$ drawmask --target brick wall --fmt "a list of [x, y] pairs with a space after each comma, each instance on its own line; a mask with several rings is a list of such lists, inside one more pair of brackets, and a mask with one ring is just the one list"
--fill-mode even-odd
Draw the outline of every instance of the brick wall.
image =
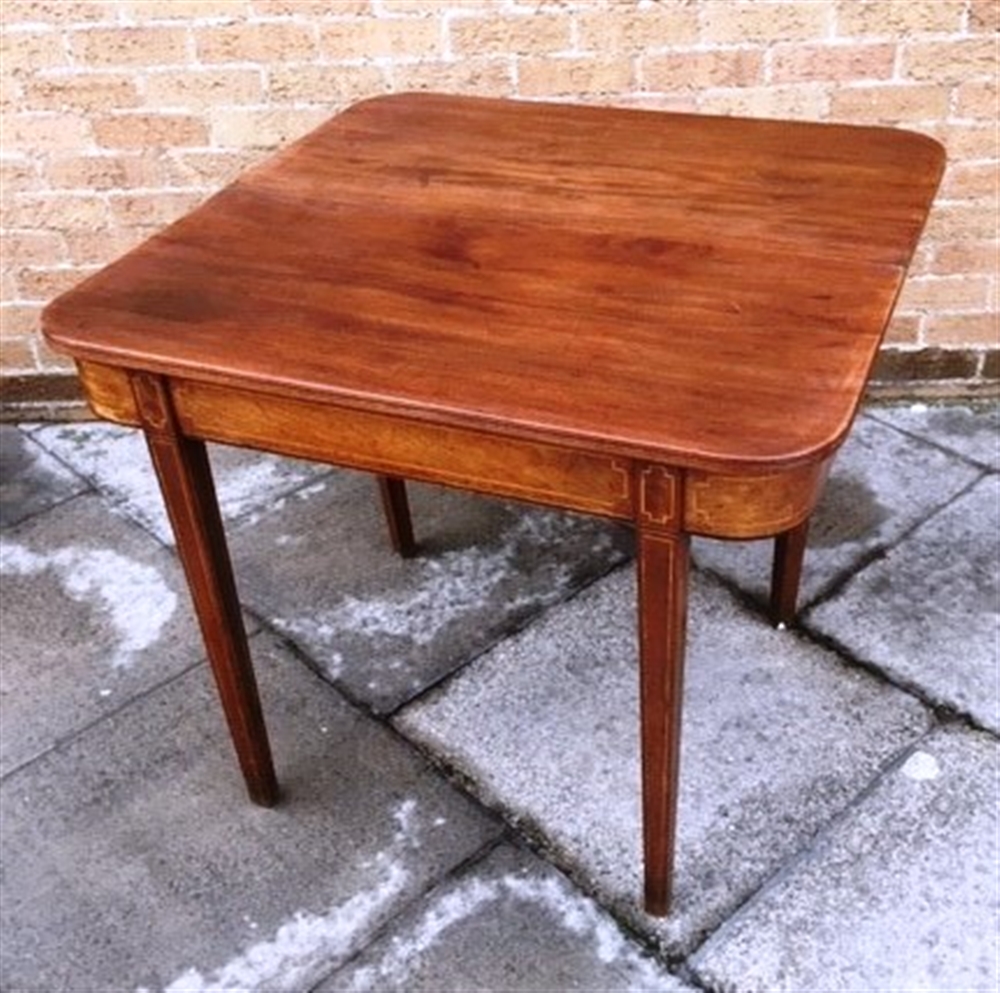
[[945, 143], [951, 160], [942, 191], [890, 330], [878, 377], [904, 390], [980, 391], [1000, 379], [997, 345], [998, 0], [376, 0], [2, 0], [2, 310], [0, 366], [7, 403], [66, 396], [69, 366], [46, 349], [36, 331], [45, 301], [197, 203], [261, 157], [362, 96], [418, 88], [700, 111], [900, 125], [929, 133]]

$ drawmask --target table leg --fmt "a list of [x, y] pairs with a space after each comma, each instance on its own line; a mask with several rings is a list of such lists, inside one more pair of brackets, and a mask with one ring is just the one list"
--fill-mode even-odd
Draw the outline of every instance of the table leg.
[[808, 518], [796, 527], [776, 537], [772, 573], [770, 610], [772, 621], [776, 626], [787, 626], [795, 620], [798, 592], [809, 527]]
[[676, 830], [676, 823], [689, 560], [688, 536], [638, 529], [638, 587], [640, 651], [640, 701], [645, 884], [645, 906], [648, 913], [658, 916], [667, 915], [670, 906]]
[[411, 557], [417, 554], [405, 482], [402, 478], [379, 475], [378, 480], [382, 504], [389, 531], [391, 546], [395, 552], [405, 558]]
[[157, 474], [224, 711], [251, 800], [269, 807], [278, 801], [278, 787], [222, 523], [204, 442], [184, 436], [178, 428], [168, 389], [161, 378], [142, 374], [133, 377], [133, 388], [154, 467]]

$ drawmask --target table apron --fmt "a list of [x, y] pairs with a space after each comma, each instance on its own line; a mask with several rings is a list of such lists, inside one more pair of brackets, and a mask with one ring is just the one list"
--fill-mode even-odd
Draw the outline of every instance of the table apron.
[[172, 393], [178, 420], [185, 433], [386, 474], [395, 475], [621, 519], [631, 518], [629, 461], [390, 415], [182, 381], [174, 383]]
[[[367, 411], [168, 376], [180, 430], [190, 436], [358, 469], [457, 487], [655, 527], [660, 524], [694, 534], [733, 539], [766, 537], [787, 531], [807, 519], [818, 499], [832, 458], [790, 468], [739, 473], [682, 468], [431, 423], [398, 415]], [[141, 420], [127, 370], [87, 361], [79, 363], [83, 387], [96, 414], [118, 423], [140, 426]], [[649, 505], [651, 472], [676, 480], [684, 512], [658, 522]]]

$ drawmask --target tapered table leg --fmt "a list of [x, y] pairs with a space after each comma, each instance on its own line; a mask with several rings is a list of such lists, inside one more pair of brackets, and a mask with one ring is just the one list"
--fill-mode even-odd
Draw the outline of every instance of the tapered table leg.
[[659, 916], [667, 914], [671, 903], [676, 824], [689, 561], [689, 547], [687, 535], [638, 530], [638, 587], [640, 647], [640, 702], [645, 885], [645, 906], [648, 913]]
[[222, 523], [204, 443], [180, 434], [167, 388], [160, 378], [141, 374], [133, 377], [133, 386], [154, 468], [157, 474], [224, 711], [251, 800], [269, 807], [278, 801], [278, 787]]
[[808, 518], [796, 527], [776, 537], [772, 570], [770, 610], [772, 622], [777, 626], [792, 624], [796, 614], [798, 593], [809, 528]]
[[378, 480], [383, 509], [389, 531], [391, 546], [395, 552], [405, 558], [412, 557], [417, 553], [405, 482], [402, 478], [379, 475]]

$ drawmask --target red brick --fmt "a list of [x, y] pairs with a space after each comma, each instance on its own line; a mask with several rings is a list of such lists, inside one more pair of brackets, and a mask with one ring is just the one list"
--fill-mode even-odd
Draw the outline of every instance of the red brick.
[[41, 70], [66, 67], [69, 63], [65, 42], [59, 33], [40, 33], [29, 31], [4, 30], [0, 35], [0, 64], [3, 68], [3, 72], [18, 77], [27, 77]]
[[335, 61], [350, 61], [375, 58], [442, 58], [442, 25], [439, 17], [409, 18], [398, 17], [370, 19], [359, 18], [319, 24], [320, 49], [325, 57]]
[[703, 42], [737, 44], [799, 41], [823, 38], [828, 35], [833, 15], [831, 4], [822, 0], [807, 2], [795, 0], [726, 0], [722, 2], [701, 3], [698, 8], [701, 21], [700, 37]]
[[36, 110], [89, 112], [134, 107], [139, 101], [135, 78], [121, 74], [107, 75], [87, 74], [49, 76], [38, 75], [25, 88], [24, 108]]
[[931, 272], [941, 275], [980, 273], [996, 276], [1000, 271], [1000, 240], [992, 239], [984, 239], [976, 241], [968, 241], [946, 242], [935, 244], [932, 249], [932, 256], [929, 268]]
[[898, 344], [909, 345], [918, 343], [920, 336], [921, 319], [919, 315], [896, 313], [892, 316], [884, 338], [884, 343], [888, 345]]
[[117, 0], [128, 16], [138, 21], [164, 20], [221, 19], [219, 18], [242, 19], [250, 14], [250, 6], [243, 0]]
[[92, 122], [97, 143], [106, 148], [139, 149], [163, 146], [173, 148], [185, 146], [202, 146], [208, 144], [208, 128], [202, 118], [181, 114], [123, 114], [110, 117], [98, 118]]
[[10, 196], [16, 193], [28, 192], [39, 189], [42, 184], [36, 162], [25, 158], [19, 159], [7, 158], [0, 160], [0, 189], [5, 197]]
[[994, 120], [1000, 107], [1000, 97], [997, 78], [989, 80], [978, 80], [959, 84], [954, 91], [954, 115], [960, 118], [981, 118], [987, 120]]
[[621, 52], [647, 52], [653, 49], [693, 44], [697, 41], [698, 33], [697, 10], [692, 6], [675, 5], [671, 6], [660, 5], [648, 10], [639, 10], [625, 3], [603, 9], [594, 9], [588, 5], [576, 16], [578, 47], [605, 54]]
[[526, 58], [518, 61], [518, 93], [523, 96], [574, 95], [617, 93], [631, 89], [633, 80], [633, 68], [630, 60], [621, 57], [612, 59], [579, 57], [575, 58]]
[[4, 270], [0, 272], [0, 302], [11, 302], [19, 298], [19, 294], [13, 272], [9, 270]]
[[32, 155], [77, 148], [90, 142], [90, 134], [87, 121], [79, 114], [51, 112], [37, 112], [20, 114], [6, 115], [0, 135], [4, 152], [23, 150]]
[[240, 108], [218, 110], [211, 113], [212, 144], [219, 149], [241, 149], [245, 148], [272, 149], [305, 134], [329, 118], [332, 114], [329, 107], [293, 109], [274, 107], [260, 109]]
[[891, 79], [893, 72], [896, 46], [888, 43], [849, 45], [778, 45], [771, 48], [768, 81], [776, 83], [807, 82], [815, 80], [841, 82], [864, 80]]
[[920, 130], [939, 140], [946, 148], [950, 162], [986, 160], [995, 161], [998, 157], [998, 134], [996, 122], [988, 123], [951, 122], [947, 121], [921, 125]]
[[904, 77], [915, 80], [943, 84], [957, 85], [975, 78], [995, 79], [997, 70], [997, 44], [995, 39], [974, 37], [927, 42], [914, 42], [903, 46], [902, 53], [902, 72]]
[[40, 325], [41, 304], [5, 304], [0, 307], [0, 337], [7, 339], [23, 338], [36, 334]]
[[947, 116], [950, 96], [949, 87], [917, 84], [887, 84], [848, 86], [839, 88], [833, 93], [830, 104], [830, 118], [851, 122], [870, 123], [893, 123], [905, 121], [934, 121]]
[[88, 0], [3, 0], [0, 9], [4, 26], [7, 27], [18, 24], [47, 24], [62, 25], [104, 21], [114, 21], [117, 15], [116, 6], [113, 0], [105, 2], [88, 2]]
[[956, 202], [949, 203], [938, 201], [932, 209], [924, 237], [933, 242], [992, 239], [996, 237], [997, 229], [995, 212], [983, 209], [979, 204]]
[[300, 17], [317, 18], [332, 15], [339, 17], [364, 15], [372, 12], [370, 0], [316, 0], [252, 0], [252, 9], [255, 16], [262, 17]]
[[448, 23], [448, 32], [452, 54], [458, 57], [518, 54], [544, 55], [563, 51], [570, 46], [570, 19], [564, 15], [527, 14], [520, 16], [454, 17]]
[[95, 264], [100, 265], [107, 264], [138, 245], [145, 237], [142, 232], [105, 227], [104, 229], [88, 231], [68, 231], [64, 234], [70, 261], [75, 265]]
[[940, 311], [961, 310], [981, 310], [989, 302], [990, 280], [982, 276], [962, 275], [951, 276], [927, 276], [908, 279], [900, 296], [898, 305], [902, 312], [917, 310]]
[[54, 268], [26, 268], [15, 274], [21, 300], [45, 302], [75, 286], [95, 269], [82, 269], [70, 266]]
[[[7, 337], [3, 329], [8, 324], [6, 316], [9, 310], [5, 307], [0, 310], [0, 369], [6, 374], [21, 372], [34, 371], [37, 367], [32, 346], [32, 338], [27, 336], [15, 337]], [[8, 401], [7, 390], [0, 394], [0, 401], [4, 402]]]
[[259, 103], [262, 99], [263, 89], [260, 69], [240, 68], [187, 69], [180, 71], [171, 70], [149, 73], [145, 79], [145, 102], [155, 108], [200, 109], [210, 106]]
[[53, 159], [45, 164], [45, 175], [53, 188], [66, 189], [106, 190], [134, 187], [154, 187], [166, 185], [166, 170], [163, 157], [157, 153], [139, 153], [133, 154], [80, 155]]
[[940, 193], [941, 199], [990, 199], [996, 201], [1000, 192], [1000, 164], [993, 162], [970, 163], [956, 162], [947, 169]]
[[25, 92], [26, 88], [17, 77], [12, 74], [0, 72], [0, 113], [6, 114], [18, 112], [25, 109], [30, 109], [26, 102]]
[[[440, 14], [442, 7], [441, 0], [378, 0], [379, 11], [384, 14], [413, 16], [417, 17]], [[475, 9], [479, 8], [494, 10], [497, 4], [497, 0], [461, 0], [462, 9], [470, 8]], [[542, 9], [544, 5], [540, 0], [533, 0], [532, 9]]]
[[226, 185], [260, 159], [256, 153], [247, 151], [241, 152], [206, 150], [197, 150], [189, 151], [179, 150], [168, 157], [161, 160], [161, 165], [167, 174], [167, 185], [205, 187], [220, 187]]
[[617, 107], [628, 107], [653, 111], [665, 111], [677, 113], [695, 113], [698, 109], [696, 95], [692, 92], [655, 93], [643, 92], [615, 95], [612, 103]]
[[29, 231], [4, 231], [0, 237], [0, 253], [6, 266], [23, 267], [34, 265], [53, 265], [67, 261], [67, 252], [64, 239], [57, 233], [49, 231], [27, 230]]
[[274, 102], [295, 103], [315, 103], [329, 107], [334, 104], [349, 102], [384, 91], [386, 87], [385, 72], [379, 67], [368, 65], [303, 65], [299, 66], [276, 66], [268, 72], [267, 96]]
[[969, 27], [971, 31], [976, 32], [997, 33], [1000, 29], [1000, 4], [995, 0], [970, 0], [969, 13]]
[[229, 25], [197, 27], [193, 32], [197, 57], [203, 63], [248, 62], [265, 63], [309, 61], [316, 56], [316, 45], [310, 25], [275, 21], [262, 23], [240, 23]]
[[820, 119], [825, 115], [827, 99], [825, 90], [816, 86], [797, 85], [784, 87], [770, 86], [710, 90], [697, 92], [699, 111], [706, 113], [755, 117], [815, 120]]
[[457, 61], [422, 61], [418, 63], [392, 66], [391, 78], [396, 91], [423, 90], [464, 93], [492, 96], [510, 96], [513, 92], [513, 58], [467, 58]]
[[194, 193], [158, 191], [154, 193], [142, 194], [112, 194], [109, 199], [112, 214], [118, 223], [125, 227], [160, 227], [168, 224], [189, 212], [203, 200], [205, 196]]
[[956, 33], [961, 30], [964, 11], [964, 0], [839, 0], [836, 12], [836, 29], [838, 34], [859, 37], [874, 37], [881, 36], [897, 40], [921, 33]]
[[106, 227], [109, 221], [107, 204], [101, 196], [86, 194], [26, 194], [11, 198], [4, 202], [4, 225], [9, 228], [47, 230], [60, 232], [101, 230]]
[[981, 312], [958, 314], [929, 314], [926, 320], [925, 336], [928, 343], [943, 345], [1000, 345], [1000, 316], [995, 312]]
[[927, 241], [921, 239], [916, 247], [907, 271], [909, 276], [924, 275], [934, 274], [931, 269], [932, 247]]
[[169, 26], [99, 28], [70, 32], [69, 43], [74, 62], [90, 67], [104, 68], [118, 66], [147, 67], [151, 65], [172, 64], [184, 64], [188, 61], [187, 52], [187, 32], [185, 28]]
[[646, 90], [672, 90], [701, 89], [712, 87], [749, 86], [762, 81], [763, 57], [759, 51], [745, 50], [719, 50], [708, 52], [689, 52], [645, 56], [640, 62], [643, 83]]

